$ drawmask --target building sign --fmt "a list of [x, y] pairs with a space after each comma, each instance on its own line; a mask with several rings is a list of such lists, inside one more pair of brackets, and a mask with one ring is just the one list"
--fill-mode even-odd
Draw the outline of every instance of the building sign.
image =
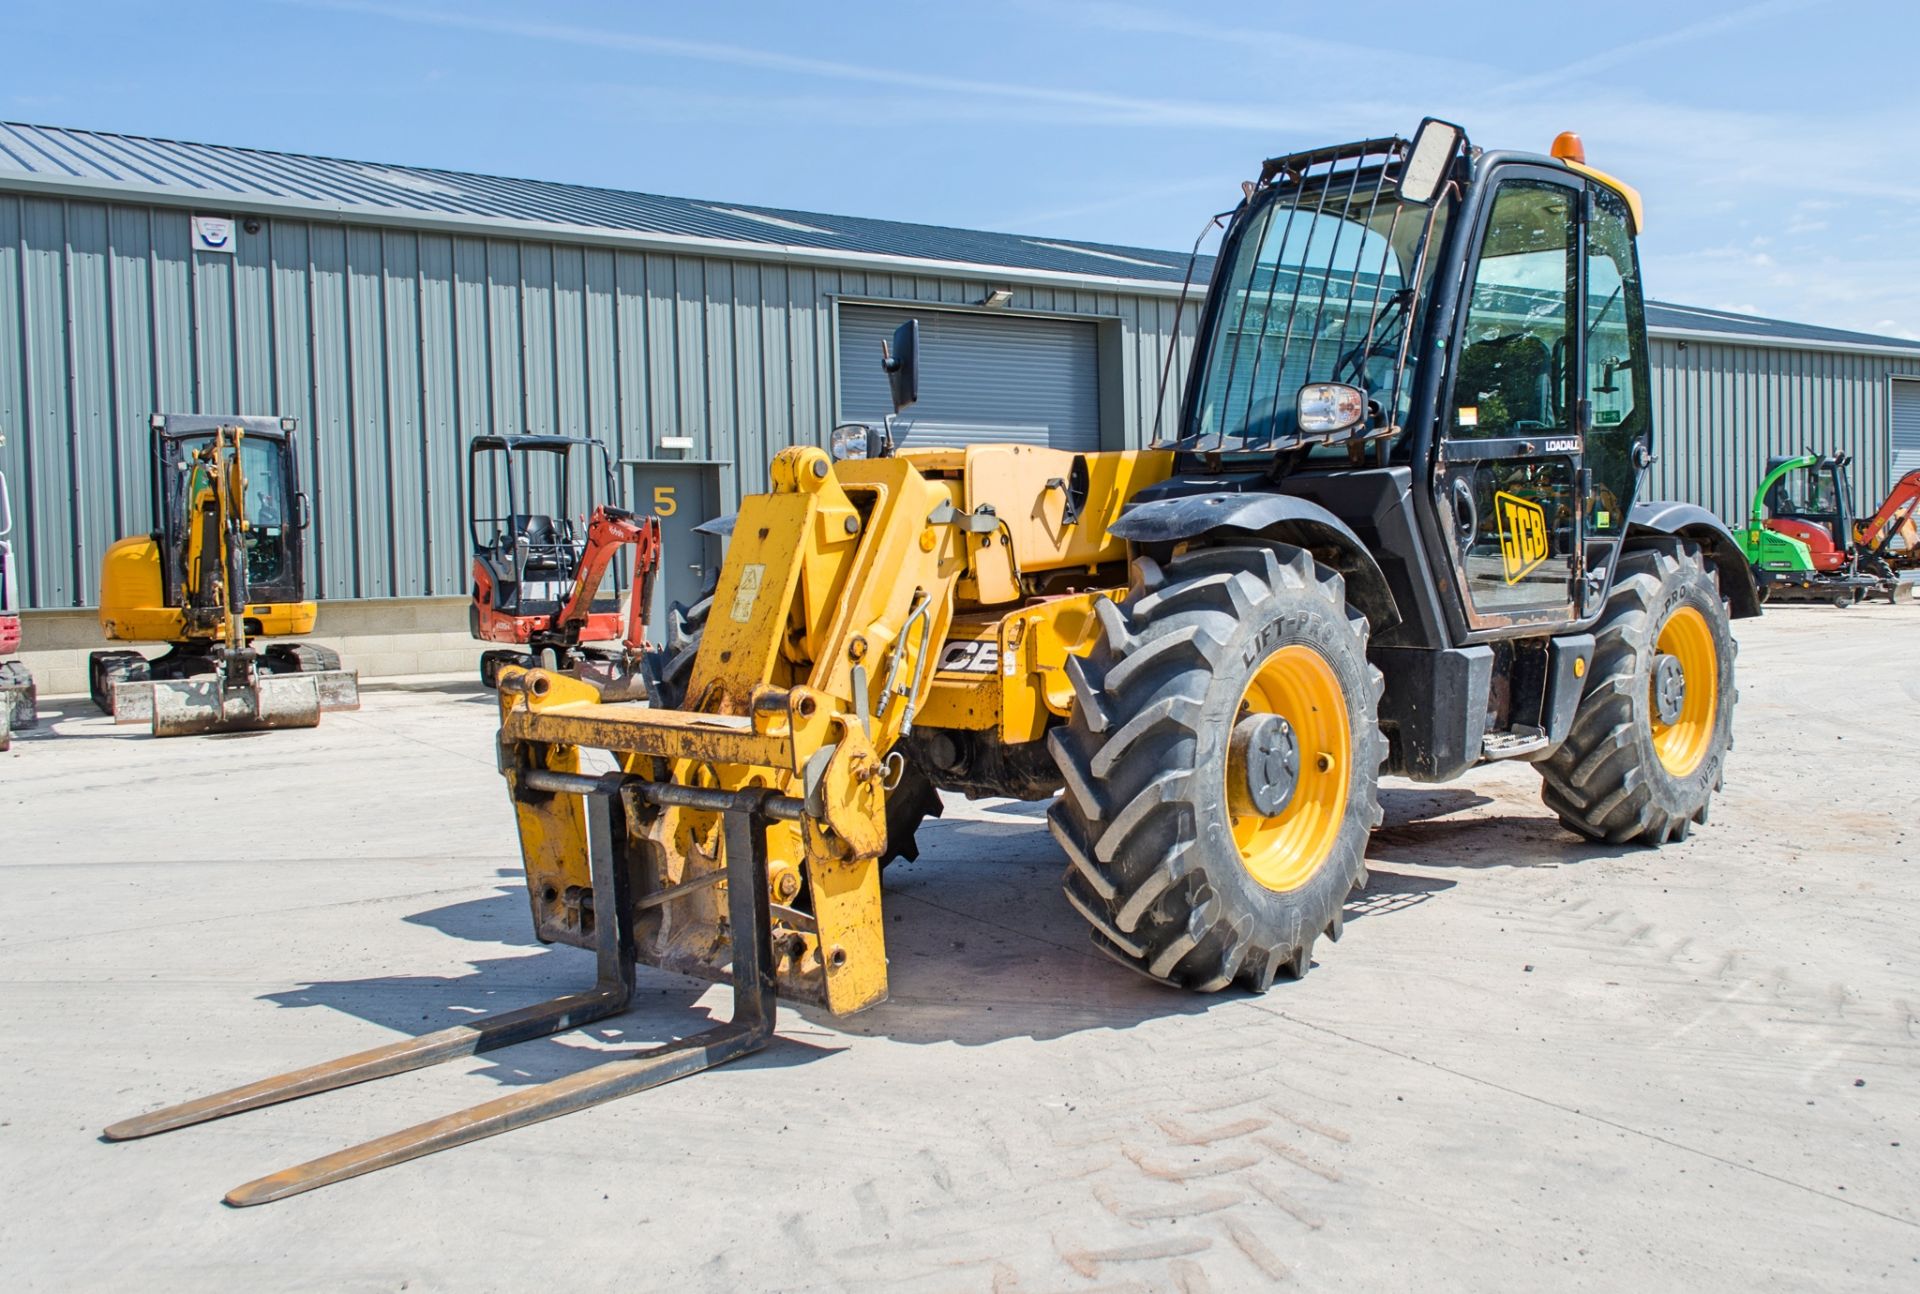
[[233, 254], [234, 250], [234, 221], [231, 217], [199, 215], [191, 216], [192, 246], [195, 251]]

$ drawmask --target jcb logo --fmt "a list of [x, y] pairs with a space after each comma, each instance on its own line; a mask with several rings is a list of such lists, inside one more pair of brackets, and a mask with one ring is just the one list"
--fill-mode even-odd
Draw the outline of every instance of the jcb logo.
[[1496, 515], [1506, 582], [1513, 585], [1547, 559], [1549, 546], [1544, 510], [1537, 504], [1506, 492], [1495, 494]]
[[937, 668], [941, 672], [954, 672], [968, 674], [994, 674], [1001, 665], [997, 640], [956, 640], [948, 641], [943, 647]]

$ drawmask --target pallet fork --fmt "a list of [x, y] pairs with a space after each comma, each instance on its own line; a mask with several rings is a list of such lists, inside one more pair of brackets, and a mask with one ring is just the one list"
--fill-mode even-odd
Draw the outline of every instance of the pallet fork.
[[[761, 788], [732, 791], [653, 783], [615, 773], [598, 778], [534, 769], [524, 774], [527, 790], [544, 794], [584, 796], [594, 910], [608, 918], [595, 922], [596, 982], [591, 989], [280, 1075], [110, 1125], [102, 1134], [109, 1142], [136, 1139], [571, 1030], [624, 1012], [634, 989], [633, 918], [717, 881], [725, 882], [732, 947], [733, 1014], [729, 1021], [633, 1056], [617, 1059], [246, 1183], [224, 1196], [234, 1208], [267, 1203], [598, 1104], [696, 1073], [762, 1049], [773, 1037], [776, 999], [767, 871], [766, 828], [772, 820], [798, 820], [804, 802]], [[690, 882], [635, 897], [637, 868], [613, 822], [624, 800], [653, 809], [686, 808], [723, 814], [725, 866]]]

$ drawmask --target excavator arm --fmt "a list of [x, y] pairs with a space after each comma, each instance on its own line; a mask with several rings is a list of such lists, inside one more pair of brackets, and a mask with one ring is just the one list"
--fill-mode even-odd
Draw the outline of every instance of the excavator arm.
[[1895, 484], [1877, 511], [1871, 516], [1857, 523], [1855, 527], [1855, 542], [1868, 553], [1884, 555], [1896, 538], [1904, 539], [1907, 553], [1920, 559], [1920, 526], [1916, 526], [1916, 514], [1920, 514], [1920, 469], [1904, 474]]
[[644, 641], [647, 612], [660, 559], [660, 522], [654, 517], [641, 518], [628, 510], [603, 504], [595, 509], [588, 523], [586, 547], [575, 575], [572, 593], [553, 621], [556, 632], [586, 624], [598, 591], [615, 556], [623, 547], [634, 549], [634, 584], [624, 644], [630, 651], [638, 650]]

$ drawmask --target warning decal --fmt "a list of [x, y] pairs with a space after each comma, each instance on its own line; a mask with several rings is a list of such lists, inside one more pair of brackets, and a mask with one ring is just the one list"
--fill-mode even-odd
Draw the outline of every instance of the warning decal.
[[730, 613], [732, 620], [739, 623], [749, 623], [752, 617], [753, 607], [764, 580], [765, 564], [747, 564], [742, 570]]

